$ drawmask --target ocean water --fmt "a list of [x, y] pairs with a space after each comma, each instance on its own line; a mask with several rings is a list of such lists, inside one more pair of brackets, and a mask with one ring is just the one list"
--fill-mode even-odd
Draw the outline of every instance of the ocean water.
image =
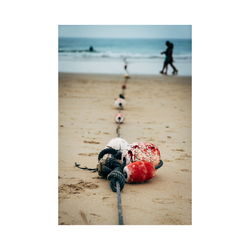
[[[128, 70], [130, 74], [158, 74], [162, 67], [164, 59], [164, 55], [159, 54], [166, 49], [165, 42], [168, 39], [125, 39], [95, 38], [69, 38], [61, 37], [59, 40], [59, 72], [88, 73], [124, 74], [124, 57], [128, 63]], [[174, 64], [179, 71], [179, 75], [191, 75], [192, 55], [192, 41], [189, 39], [169, 39], [174, 45], [174, 51], [173, 55], [174, 59]], [[93, 46], [94, 52], [88, 51], [90, 46]], [[171, 74], [172, 69], [169, 65], [168, 73]]]

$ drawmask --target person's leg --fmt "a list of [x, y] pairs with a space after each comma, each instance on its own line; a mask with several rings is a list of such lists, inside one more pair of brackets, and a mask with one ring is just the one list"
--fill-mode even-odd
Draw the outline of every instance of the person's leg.
[[174, 71], [171, 73], [176, 74], [177, 74], [178, 70], [176, 68], [173, 64], [172, 61], [170, 64]]
[[166, 62], [164, 61], [162, 70], [159, 72], [162, 74], [164, 74], [164, 70], [166, 66]]
[[166, 63], [165, 69], [165, 73], [167, 76], [168, 64], [169, 63]]
[[162, 75], [164, 73], [165, 65], [166, 67], [165, 61], [164, 61], [162, 69], [160, 72]]

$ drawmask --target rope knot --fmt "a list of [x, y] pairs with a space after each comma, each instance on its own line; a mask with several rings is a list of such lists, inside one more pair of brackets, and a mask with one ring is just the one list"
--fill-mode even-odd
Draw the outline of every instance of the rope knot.
[[118, 182], [120, 186], [120, 190], [122, 190], [125, 184], [125, 178], [120, 169], [121, 168], [117, 168], [111, 172], [107, 177], [107, 178], [110, 182], [110, 186], [113, 192], [117, 192], [116, 182]]

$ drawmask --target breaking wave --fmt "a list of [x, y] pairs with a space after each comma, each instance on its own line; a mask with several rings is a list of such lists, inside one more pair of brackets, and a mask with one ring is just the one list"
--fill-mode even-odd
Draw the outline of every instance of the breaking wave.
[[[160, 59], [164, 58], [164, 56], [160, 54], [150, 54], [130, 53], [117, 53], [109, 51], [104, 52], [100, 51], [98, 51], [90, 52], [86, 50], [76, 49], [69, 50], [65, 49], [60, 49], [59, 52], [60, 57], [67, 57], [72, 59], [89, 58], [118, 58], [137, 59]], [[174, 54], [174, 59], [179, 60], [191, 60], [191, 55], [185, 54], [176, 54], [175, 56]]]

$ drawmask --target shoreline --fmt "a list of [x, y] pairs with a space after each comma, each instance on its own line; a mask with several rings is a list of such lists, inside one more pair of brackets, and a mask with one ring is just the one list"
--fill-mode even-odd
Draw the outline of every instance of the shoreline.
[[[120, 79], [124, 79], [124, 77], [125, 73], [121, 74], [122, 73], [92, 73], [74, 72], [58, 72], [58, 76], [60, 77], [69, 76], [90, 77], [101, 77], [103, 76], [104, 78], [109, 77], [119, 77]], [[192, 76], [186, 75], [176, 75], [168, 74], [170, 75], [165, 75], [158, 73], [160, 74], [129, 74], [130, 78], [128, 79], [137, 78], [166, 78], [166, 80], [172, 78], [182, 78], [187, 80], [191, 80], [192, 78]]]
[[[75, 60], [71, 59], [65, 59], [59, 58], [59, 62], [58, 66], [59, 68], [59, 72], [80, 73], [107, 74], [105, 73], [112, 74], [124, 74], [124, 61], [120, 58], [112, 59], [114, 58], [105, 58], [101, 60], [94, 58], [87, 59], [77, 58]], [[163, 65], [164, 59], [136, 60], [133, 61], [128, 59], [128, 69], [129, 73], [132, 73], [136, 75], [158, 75], [161, 70]], [[187, 62], [174, 62], [174, 64], [178, 70], [180, 75], [187, 76], [191, 76], [192, 70], [191, 61]], [[172, 70], [171, 66], [168, 66], [168, 73], [171, 74]]]

